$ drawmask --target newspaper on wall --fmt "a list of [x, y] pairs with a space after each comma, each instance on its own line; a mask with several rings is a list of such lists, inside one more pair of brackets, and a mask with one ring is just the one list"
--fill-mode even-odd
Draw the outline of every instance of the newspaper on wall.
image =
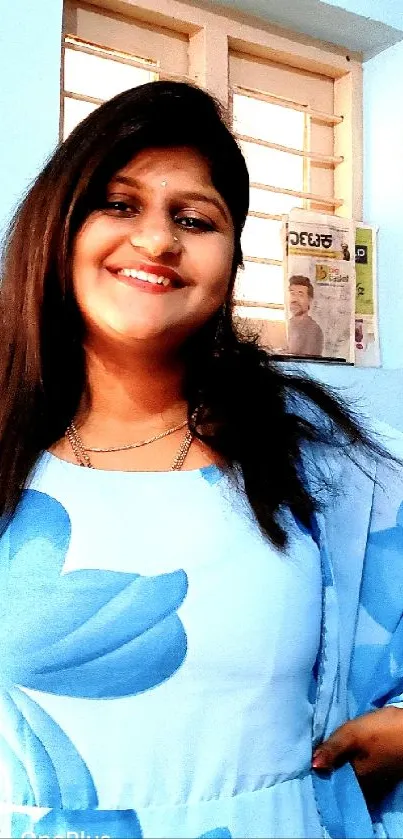
[[355, 261], [355, 224], [352, 220], [296, 209], [290, 212], [287, 223], [285, 273], [285, 301], [287, 344], [286, 353], [292, 357], [353, 363], [355, 359], [355, 308], [356, 286]]
[[355, 323], [355, 365], [363, 367], [375, 367], [380, 365], [380, 354], [377, 305], [376, 258], [376, 228], [363, 224], [358, 224], [356, 228], [355, 241], [356, 284]]

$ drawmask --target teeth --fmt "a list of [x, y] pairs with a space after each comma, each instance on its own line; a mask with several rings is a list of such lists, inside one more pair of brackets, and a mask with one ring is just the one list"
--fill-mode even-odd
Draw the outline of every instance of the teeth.
[[158, 276], [154, 274], [148, 273], [144, 271], [133, 269], [126, 268], [118, 271], [117, 273], [124, 276], [150, 283], [162, 285], [166, 287], [170, 285], [171, 283], [170, 279], [164, 276]]

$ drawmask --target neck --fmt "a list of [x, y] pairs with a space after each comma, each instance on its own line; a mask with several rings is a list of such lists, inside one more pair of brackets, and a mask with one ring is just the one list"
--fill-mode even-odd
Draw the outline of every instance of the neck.
[[182, 395], [183, 365], [178, 359], [168, 355], [151, 356], [147, 354], [133, 356], [128, 349], [123, 349], [121, 353], [101, 351], [93, 346], [86, 348], [86, 356], [88, 395], [81, 405], [76, 421], [88, 434], [104, 441], [133, 437], [133, 430], [163, 429], [168, 426], [179, 423], [185, 419], [187, 407]]

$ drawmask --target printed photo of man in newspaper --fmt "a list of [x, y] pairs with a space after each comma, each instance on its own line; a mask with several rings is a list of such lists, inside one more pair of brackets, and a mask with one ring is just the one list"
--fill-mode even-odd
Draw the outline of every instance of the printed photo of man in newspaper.
[[318, 357], [323, 355], [324, 337], [323, 332], [320, 326], [309, 314], [314, 295], [314, 288], [309, 278], [302, 275], [292, 275], [289, 279], [289, 311], [291, 315], [288, 322], [288, 354], [295, 356], [313, 356]]

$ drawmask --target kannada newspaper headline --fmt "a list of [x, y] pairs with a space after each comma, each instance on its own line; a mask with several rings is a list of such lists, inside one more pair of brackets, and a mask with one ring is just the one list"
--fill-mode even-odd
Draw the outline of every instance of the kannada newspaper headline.
[[355, 311], [356, 289], [355, 254], [355, 226], [352, 220], [296, 209], [290, 212], [286, 228], [285, 293], [287, 355], [298, 358], [310, 358], [318, 360], [354, 363], [355, 351]]

